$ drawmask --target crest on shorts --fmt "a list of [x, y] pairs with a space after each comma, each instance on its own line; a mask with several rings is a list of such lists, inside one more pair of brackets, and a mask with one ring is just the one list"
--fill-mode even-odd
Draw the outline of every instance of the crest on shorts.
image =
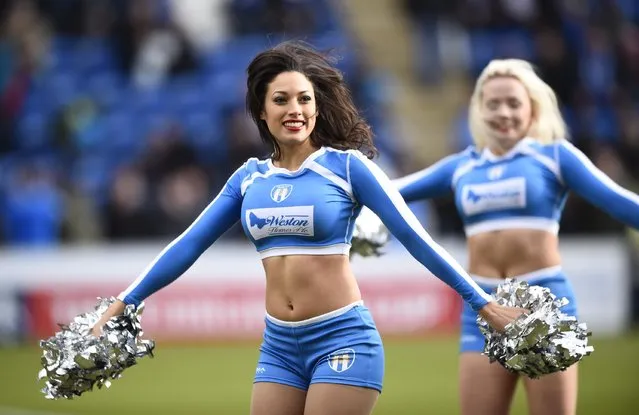
[[283, 201], [288, 198], [292, 191], [293, 186], [289, 184], [281, 184], [273, 187], [270, 193], [271, 199], [277, 203], [279, 203]]
[[328, 364], [331, 369], [336, 372], [340, 373], [345, 371], [351, 368], [355, 360], [356, 355], [354, 350], [350, 348], [341, 349], [332, 353], [328, 356]]

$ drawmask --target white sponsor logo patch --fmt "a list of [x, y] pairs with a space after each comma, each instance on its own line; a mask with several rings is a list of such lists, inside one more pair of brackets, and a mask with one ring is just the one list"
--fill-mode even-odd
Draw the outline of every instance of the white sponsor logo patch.
[[489, 211], [502, 210], [512, 208], [522, 208], [526, 206], [526, 180], [522, 177], [482, 184], [468, 185], [463, 186], [462, 191], [462, 207], [466, 215], [472, 215]]
[[314, 225], [313, 218], [314, 206], [294, 206], [292, 207], [264, 208], [247, 210], [245, 214], [245, 218], [248, 229], [252, 237], [256, 240], [271, 236], [286, 235], [314, 236]]

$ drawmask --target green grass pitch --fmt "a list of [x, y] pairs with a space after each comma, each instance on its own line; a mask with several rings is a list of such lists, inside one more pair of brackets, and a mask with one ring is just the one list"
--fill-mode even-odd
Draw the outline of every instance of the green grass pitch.
[[[155, 359], [143, 359], [138, 366], [129, 369], [107, 389], [97, 390], [71, 400], [48, 401], [40, 392], [42, 383], [35, 380], [39, 367], [40, 350], [36, 347], [0, 348], [0, 415], [39, 415], [64, 414], [68, 415], [221, 414], [247, 414], [254, 370], [257, 357], [257, 342], [184, 346], [158, 343]], [[384, 339], [387, 357], [384, 391], [374, 414], [455, 414], [459, 412], [457, 401], [457, 341], [454, 337], [420, 339]], [[612, 414], [616, 415], [639, 414], [639, 332], [620, 337], [610, 338], [593, 338], [595, 352], [581, 363], [580, 372], [579, 415]], [[521, 388], [519, 387], [512, 414], [527, 414]]]

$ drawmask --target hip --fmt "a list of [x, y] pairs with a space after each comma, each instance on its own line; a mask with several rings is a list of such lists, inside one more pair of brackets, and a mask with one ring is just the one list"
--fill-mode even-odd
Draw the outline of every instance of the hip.
[[[517, 275], [510, 277], [516, 281], [525, 281], [530, 285], [539, 286], [547, 288], [558, 298], [565, 298], [569, 301], [561, 310], [567, 314], [577, 316], [577, 303], [572, 285], [560, 266], [553, 266], [540, 269], [524, 274]], [[489, 294], [495, 293], [498, 286], [505, 281], [501, 278], [492, 278], [471, 274], [471, 278], [475, 281], [480, 288]], [[470, 306], [464, 303], [462, 317], [462, 321], [470, 319], [475, 322], [477, 314]]]
[[290, 354], [296, 354], [308, 356], [324, 354], [326, 350], [343, 347], [348, 344], [356, 344], [381, 345], [381, 339], [371, 313], [361, 300], [330, 312], [301, 321], [287, 321], [281, 320], [267, 313], [265, 319], [265, 326], [262, 347], [277, 349]]

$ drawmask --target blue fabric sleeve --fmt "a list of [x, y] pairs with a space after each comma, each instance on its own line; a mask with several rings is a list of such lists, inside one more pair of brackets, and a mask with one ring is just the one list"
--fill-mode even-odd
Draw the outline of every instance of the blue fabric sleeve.
[[409, 203], [414, 201], [432, 198], [445, 195], [452, 192], [452, 179], [456, 168], [460, 160], [460, 154], [454, 154], [441, 160], [427, 168], [404, 177], [392, 181], [393, 182], [406, 202]]
[[117, 297], [126, 304], [133, 304], [137, 306], [146, 298], [174, 281], [191, 267], [204, 251], [209, 247], [225, 232], [239, 220], [241, 212], [242, 196], [240, 192], [241, 181], [239, 175], [240, 168], [231, 177], [217, 196], [184, 232], [169, 244], [126, 290]]
[[639, 196], [617, 184], [591, 162], [582, 152], [569, 142], [563, 141], [558, 144], [558, 153], [561, 175], [566, 186], [591, 203], [618, 220], [634, 228], [639, 230]]
[[470, 277], [454, 258], [435, 242], [424, 229], [406, 204], [396, 187], [377, 165], [358, 152], [349, 152], [348, 172], [354, 197], [361, 204], [372, 210], [382, 221], [389, 230], [415, 258], [432, 273], [459, 293], [462, 298], [475, 310], [480, 309], [493, 298], [484, 292]]

